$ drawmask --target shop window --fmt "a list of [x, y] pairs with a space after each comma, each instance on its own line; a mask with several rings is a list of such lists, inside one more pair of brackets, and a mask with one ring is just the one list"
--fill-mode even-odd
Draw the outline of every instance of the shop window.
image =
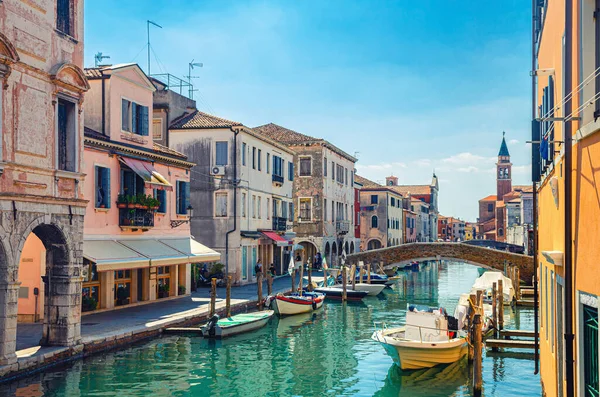
[[96, 264], [85, 258], [83, 259], [82, 274], [83, 279], [82, 294], [82, 312], [94, 311], [100, 307], [100, 287], [99, 276], [97, 271]]
[[105, 167], [99, 166], [95, 166], [95, 208], [110, 208], [110, 169]]
[[158, 266], [157, 269], [157, 296], [159, 299], [164, 298], [170, 296], [170, 266]]
[[119, 270], [114, 272], [114, 295], [115, 305], [118, 306], [126, 305], [130, 303], [131, 295], [131, 270]]

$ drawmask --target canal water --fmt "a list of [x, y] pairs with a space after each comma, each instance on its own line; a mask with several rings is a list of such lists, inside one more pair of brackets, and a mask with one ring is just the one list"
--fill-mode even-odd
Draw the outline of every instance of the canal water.
[[[400, 372], [378, 343], [370, 339], [375, 323], [385, 322], [389, 326], [402, 325], [408, 302], [444, 307], [452, 313], [461, 293], [468, 292], [479, 272], [476, 267], [462, 263], [444, 262], [439, 264], [422, 264], [419, 271], [406, 270], [401, 272], [402, 279], [377, 297], [369, 297], [361, 303], [342, 304], [328, 301], [318, 313], [271, 320], [267, 326], [258, 331], [221, 341], [175, 336], [164, 337], [123, 350], [94, 356], [0, 387], [0, 396], [283, 396], [470, 396], [470, 374], [466, 359], [451, 365], [425, 370]], [[538, 376], [533, 375], [533, 353], [488, 353], [483, 360], [484, 396], [541, 396], [541, 389]], [[533, 329], [533, 314], [531, 310], [506, 308], [505, 320], [509, 328]]]

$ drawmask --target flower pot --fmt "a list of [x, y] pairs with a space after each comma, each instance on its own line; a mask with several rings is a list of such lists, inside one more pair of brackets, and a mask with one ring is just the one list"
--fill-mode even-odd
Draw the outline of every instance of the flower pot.
[[128, 205], [127, 203], [127, 208], [128, 208], [132, 209], [135, 208], [136, 204], [129, 203]]
[[154, 206], [149, 208], [154, 211], [155, 211], [159, 209], [159, 206]]
[[144, 207], [140, 204], [136, 204], [135, 203], [134, 208], [139, 209], [143, 208]]
[[126, 208], [127, 206], [127, 204], [125, 203], [117, 203], [117, 207], [120, 209]]

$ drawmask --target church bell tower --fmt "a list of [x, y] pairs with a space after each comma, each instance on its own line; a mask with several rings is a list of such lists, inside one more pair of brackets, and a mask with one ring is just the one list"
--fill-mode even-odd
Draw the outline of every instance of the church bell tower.
[[511, 170], [512, 164], [510, 161], [510, 156], [505, 139], [505, 132], [503, 132], [503, 136], [501, 145], [500, 150], [498, 154], [498, 160], [496, 164], [497, 170], [496, 177], [497, 175], [497, 199], [498, 201], [502, 200], [503, 196], [508, 193], [512, 191], [512, 172]]

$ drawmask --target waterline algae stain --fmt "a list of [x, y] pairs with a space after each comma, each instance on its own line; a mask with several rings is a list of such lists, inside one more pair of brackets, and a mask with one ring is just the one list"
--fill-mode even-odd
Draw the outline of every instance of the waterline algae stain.
[[[478, 275], [477, 268], [466, 264], [434, 264], [422, 265], [419, 271], [403, 271], [399, 282], [376, 297], [366, 297], [363, 302], [344, 304], [330, 301], [318, 312], [272, 320], [260, 330], [219, 341], [185, 337], [165, 337], [121, 351], [99, 355], [10, 384], [0, 386], [0, 395], [7, 396], [27, 395], [60, 397], [77, 395], [170, 396], [457, 396], [470, 396], [471, 373], [465, 359], [449, 365], [422, 370], [401, 372], [378, 343], [370, 339], [375, 323], [385, 322], [391, 327], [403, 324], [407, 302], [442, 307], [452, 313], [461, 293], [467, 292]], [[488, 354], [483, 359], [483, 395], [488, 396], [541, 396], [539, 377], [533, 375], [532, 353]], [[533, 329], [532, 310], [506, 308], [505, 325], [510, 328]]]

